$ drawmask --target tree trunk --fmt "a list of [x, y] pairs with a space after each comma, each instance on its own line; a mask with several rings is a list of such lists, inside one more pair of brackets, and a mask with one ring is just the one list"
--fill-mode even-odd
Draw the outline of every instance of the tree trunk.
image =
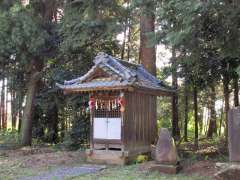
[[128, 37], [127, 52], [127, 59], [129, 62], [130, 58], [131, 44], [131, 33], [132, 35], [131, 30], [131, 21], [129, 17], [128, 23], [129, 27], [128, 28]]
[[2, 86], [1, 93], [2, 91], [1, 98], [1, 117], [2, 127], [4, 130], [5, 126], [4, 128], [5, 120], [5, 78], [3, 78], [2, 82]]
[[225, 75], [223, 79], [224, 93], [225, 110], [225, 132], [226, 144], [228, 141], [228, 119], [229, 103], [229, 79], [228, 75]]
[[55, 144], [58, 143], [58, 122], [59, 124], [58, 115], [58, 108], [56, 102], [54, 105], [52, 117], [53, 121], [52, 125], [54, 134], [53, 135], [53, 139], [52, 139]]
[[[41, 15], [42, 19], [44, 23], [50, 22], [54, 19], [54, 15], [55, 16], [58, 9], [57, 2], [57, 0], [50, 0], [52, 1], [46, 0], [38, 0], [39, 4], [39, 6], [35, 7], [34, 11]], [[31, 1], [35, 2], [32, 0], [31, 0], [30, 1], [31, 4]]]
[[188, 116], [189, 108], [188, 97], [189, 93], [188, 89], [189, 87], [187, 81], [188, 80], [185, 80], [184, 95], [185, 106], [184, 107], [184, 141], [187, 142], [188, 140], [188, 131], [187, 133], [188, 129]]
[[195, 135], [194, 144], [196, 149], [198, 149], [198, 107], [197, 92], [198, 94], [197, 89], [197, 87], [194, 87], [193, 93], [194, 105], [194, 114], [195, 130]]
[[23, 115], [22, 111], [22, 107], [18, 109], [18, 132], [20, 133], [21, 132], [22, 122]]
[[66, 127], [65, 126], [65, 119], [61, 119], [60, 128], [61, 126], [60, 134], [61, 142], [65, 141], [64, 140]]
[[[154, 33], [155, 31], [155, 17], [154, 13], [152, 13], [155, 7], [154, 3], [149, 3], [148, 6], [143, 6], [141, 7], [140, 28], [140, 49], [139, 58], [141, 63], [146, 69], [149, 72], [154, 76], [156, 76], [156, 54], [155, 45], [150, 45], [153, 44], [150, 40], [148, 32], [149, 33]], [[150, 105], [154, 115], [154, 117], [152, 120], [152, 143], [154, 143], [157, 136], [157, 98], [154, 98], [154, 101]]]
[[125, 23], [124, 31], [123, 42], [121, 50], [121, 59], [124, 59], [125, 52], [126, 40], [127, 36], [126, 38], [127, 34], [127, 30], [128, 22], [128, 17]]
[[56, 144], [58, 141], [58, 121], [59, 123], [58, 118], [58, 108], [56, 103], [54, 102], [55, 103], [51, 105], [48, 109], [48, 113], [47, 113], [48, 115], [47, 116], [50, 122], [49, 123], [50, 127], [49, 128], [52, 133], [51, 134], [50, 138], [50, 142], [52, 142]]
[[[22, 136], [22, 145], [31, 145], [32, 135], [32, 121], [34, 110], [34, 102], [36, 93], [37, 93], [41, 78], [40, 77], [40, 72], [42, 71], [43, 67], [43, 60], [38, 58], [36, 59], [35, 57], [31, 63], [30, 67], [31, 75], [27, 90], [27, 96], [26, 103], [23, 115], [22, 128], [21, 126]], [[41, 0], [41, 5], [42, 5], [40, 9], [35, 9], [36, 12], [40, 13], [42, 20], [44, 24], [47, 24], [52, 21], [54, 15], [57, 9], [57, 7], [56, 0], [49, 1], [47, 0]]]
[[8, 118], [8, 86], [7, 85], [8, 81], [6, 78], [6, 87], [5, 91], [6, 91], [5, 106], [5, 115], [4, 124], [4, 128], [7, 129], [7, 126], [8, 122], [7, 124]]
[[140, 18], [140, 53], [139, 55], [140, 61], [147, 70], [149, 72], [153, 75], [155, 76], [156, 74], [156, 51], [155, 46], [152, 41], [151, 43], [149, 36], [149, 33], [154, 33], [155, 31], [155, 16], [152, 12], [154, 8], [154, 5], [152, 5], [152, 9], [149, 10], [148, 8], [144, 7], [142, 9], [142, 14]]
[[16, 92], [17, 91], [13, 90], [11, 92], [11, 109], [12, 123], [12, 129], [16, 130], [17, 115], [17, 103], [16, 96]]
[[[19, 134], [21, 131], [21, 127], [23, 115], [23, 104], [24, 96], [24, 92], [22, 88], [19, 88], [16, 93], [16, 97], [18, 102], [17, 105], [17, 109], [18, 109], [16, 113], [17, 113], [18, 117], [18, 130]], [[22, 81], [20, 82], [23, 82], [23, 76], [21, 75], [20, 74], [20, 78]]]
[[22, 129], [22, 145], [27, 146], [27, 145], [31, 145], [32, 135], [32, 121], [34, 109], [34, 104], [35, 96], [37, 91], [38, 85], [38, 83], [40, 79], [40, 72], [36, 72], [32, 74], [30, 81], [28, 85], [27, 96], [26, 103], [23, 116]]
[[[178, 95], [177, 93], [172, 96], [172, 135], [175, 140], [178, 140], [180, 137], [179, 121], [178, 114]], [[178, 88], [177, 70], [176, 54], [175, 49], [174, 47], [172, 50], [172, 87], [177, 90]]]
[[239, 87], [238, 80], [239, 82], [239, 77], [238, 76], [233, 79], [234, 94], [234, 105], [235, 107], [239, 106]]
[[208, 130], [207, 135], [208, 138], [212, 138], [214, 133], [217, 134], [217, 130], [216, 115], [215, 107], [216, 95], [215, 88], [213, 84], [210, 88], [211, 88], [210, 99], [209, 105], [210, 113], [210, 119], [209, 126]]
[[224, 109], [224, 102], [225, 102], [223, 99], [223, 103], [221, 109], [220, 121], [219, 130], [219, 136], [221, 136], [222, 123], [223, 119]]
[[22, 137], [21, 142], [23, 146], [31, 145], [32, 135], [32, 121], [34, 110], [34, 106], [35, 96], [38, 91], [41, 78], [40, 73], [43, 67], [43, 62], [41, 59], [37, 58], [31, 62], [30, 68], [31, 72], [30, 78], [27, 89], [27, 92], [26, 96], [27, 96], [26, 100], [26, 104], [24, 109], [22, 125], [21, 129], [22, 135], [21, 133]]
[[[3, 92], [1, 87], [0, 92], [1, 90], [0, 99], [0, 131], [3, 127], [2, 120], [2, 94]], [[3, 84], [2, 83], [2, 85], [3, 85]]]

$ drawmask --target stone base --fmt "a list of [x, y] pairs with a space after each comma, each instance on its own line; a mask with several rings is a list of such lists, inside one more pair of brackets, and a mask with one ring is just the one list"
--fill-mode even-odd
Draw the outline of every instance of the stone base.
[[128, 157], [125, 155], [127, 154], [126, 152], [124, 153], [120, 151], [115, 151], [97, 150], [86, 150], [87, 160], [87, 162], [92, 163], [99, 164], [103, 164], [120, 165], [125, 165], [127, 162]]
[[214, 176], [215, 179], [220, 180], [239, 180], [240, 178], [240, 163], [228, 162], [230, 163], [216, 163], [216, 167], [220, 169], [221, 170], [217, 172]]
[[149, 170], [150, 172], [155, 171], [157, 171], [161, 173], [172, 174], [176, 174], [181, 170], [181, 166], [179, 165], [172, 165], [160, 164], [154, 163], [156, 164], [151, 164], [153, 165], [149, 166]]
[[107, 150], [98, 150], [94, 149], [94, 150], [87, 149], [86, 152], [87, 162], [101, 164], [120, 165], [124, 165], [132, 163], [136, 159], [138, 155], [143, 154], [148, 154], [150, 153], [149, 149], [141, 149], [137, 151], [125, 151]]

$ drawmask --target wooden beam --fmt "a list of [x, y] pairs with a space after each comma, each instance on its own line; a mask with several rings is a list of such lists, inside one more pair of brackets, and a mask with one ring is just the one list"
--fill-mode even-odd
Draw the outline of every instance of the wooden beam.
[[131, 92], [134, 91], [134, 88], [129, 86], [124, 86], [126, 87], [103, 87], [89, 88], [81, 89], [77, 88], [71, 89], [64, 89], [64, 94], [79, 93], [87, 93], [99, 91], [116, 91], [123, 90]]
[[158, 90], [149, 88], [141, 87], [135, 87], [134, 90], [139, 93], [147, 94], [155, 96], [173, 96], [175, 93], [175, 91], [170, 91]]
[[93, 139], [94, 144], [95, 143], [104, 144], [122, 144], [122, 141], [121, 140], [111, 139]]

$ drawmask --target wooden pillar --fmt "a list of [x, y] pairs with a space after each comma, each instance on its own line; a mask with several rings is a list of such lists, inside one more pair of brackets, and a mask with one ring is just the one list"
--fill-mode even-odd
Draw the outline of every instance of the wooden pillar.
[[[93, 128], [94, 114], [94, 110], [90, 108], [90, 150], [93, 150], [94, 149], [93, 134]], [[92, 94], [89, 94], [89, 100], [91, 98]]]
[[[126, 107], [126, 101], [124, 107], [125, 109], [125, 111], [121, 111], [121, 151], [124, 152], [125, 151], [124, 148], [125, 141], [124, 136], [125, 131], [124, 133], [124, 131], [125, 127], [124, 129], [125, 123], [124, 114], [125, 116]], [[121, 91], [120, 96], [122, 95], [125, 99], [125, 102], [126, 100], [126, 98], [124, 92], [122, 92]]]

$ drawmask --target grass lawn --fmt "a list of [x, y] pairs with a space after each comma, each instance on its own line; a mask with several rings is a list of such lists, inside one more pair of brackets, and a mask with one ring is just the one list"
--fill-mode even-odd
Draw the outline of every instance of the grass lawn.
[[207, 180], [212, 178], [205, 177], [201, 177], [197, 175], [190, 175], [188, 176], [183, 174], [173, 175], [169, 175], [161, 174], [157, 172], [149, 173], [142, 171], [139, 170], [139, 165], [128, 165], [130, 166], [114, 167], [108, 168], [98, 173], [93, 174], [89, 174], [76, 177], [68, 178], [68, 180], [93, 180], [97, 179], [102, 180], [136, 180], [134, 179], [141, 180], [147, 179], [154, 180], [166, 180], [170, 179], [175, 180]]
[[[49, 153], [43, 152], [35, 154], [28, 154], [20, 156], [20, 154], [12, 157], [8, 153], [9, 157], [0, 156], [0, 180], [8, 180], [17, 179], [23, 177], [40, 175], [40, 174], [54, 169], [62, 166], [69, 167], [80, 166], [85, 163], [81, 157], [79, 159], [79, 152], [53, 152]], [[197, 175], [197, 173], [182, 172], [177, 175], [171, 175], [161, 174], [154, 172], [149, 173], [142, 169], [142, 164], [133, 164], [135, 165], [121, 166], [109, 166], [105, 169], [97, 173], [89, 174], [82, 175], [77, 177], [70, 177], [66, 180], [72, 180], [99, 179], [103, 180], [108, 179], [124, 180], [145, 179], [156, 179], [163, 180], [167, 179], [186, 180], [203, 180], [211, 179], [210, 176], [202, 176], [201, 174]], [[207, 167], [203, 167], [197, 166], [197, 172], [199, 172], [199, 169], [204, 169]]]
[[22, 165], [21, 161], [17, 160], [11, 160], [8, 158], [4, 157], [0, 157], [0, 179], [3, 180], [8, 180], [17, 179], [24, 176], [29, 176], [38, 175], [39, 171], [39, 170], [31, 168], [22, 167]]
[[85, 153], [77, 151], [71, 152], [73, 151], [55, 151], [50, 148], [38, 149], [40, 148], [33, 149], [29, 148], [29, 149], [3, 150], [5, 151], [0, 150], [0, 180], [13, 180], [18, 179], [22, 177], [33, 176], [39, 175], [62, 166], [66, 167], [79, 166], [85, 162], [83, 155]]
[[[167, 179], [184, 180], [206, 180], [211, 179], [216, 172], [215, 162], [223, 162], [227, 160], [226, 155], [224, 152], [226, 148], [223, 143], [209, 142], [204, 142], [200, 147], [198, 151], [183, 151], [184, 149], [188, 150], [192, 148], [191, 144], [185, 144], [181, 147], [180, 155], [181, 163], [184, 168], [178, 175], [172, 175], [160, 174], [156, 172], [150, 173], [145, 170], [141, 167], [148, 164], [137, 164], [125, 166], [109, 166], [105, 169], [97, 173], [83, 175], [76, 177], [67, 178], [67, 180], [95, 179], [99, 179], [103, 180], [108, 179], [124, 180], [143, 179], [156, 179], [163, 180]], [[23, 148], [13, 145], [17, 143], [2, 138], [0, 133], [0, 180], [7, 180], [18, 179], [22, 177], [33, 176], [41, 174], [60, 167], [73, 167], [80, 166], [86, 163], [85, 160], [85, 151], [72, 151], [60, 150], [53, 146], [47, 147], [44, 146], [28, 147]], [[10, 148], [12, 146], [15, 148]]]

